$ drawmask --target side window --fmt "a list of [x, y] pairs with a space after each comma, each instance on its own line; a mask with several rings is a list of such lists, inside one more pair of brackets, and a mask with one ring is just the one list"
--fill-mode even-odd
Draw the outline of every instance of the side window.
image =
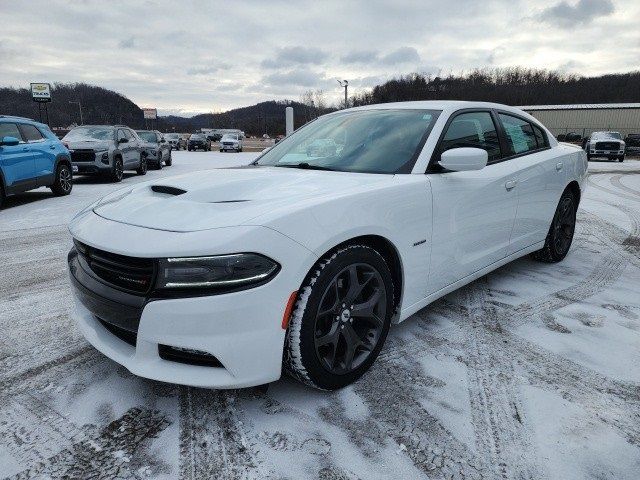
[[534, 124], [532, 124], [537, 143], [538, 148], [543, 148], [548, 147], [548, 141], [546, 136], [542, 129], [537, 126]]
[[440, 153], [453, 148], [466, 147], [471, 147], [483, 149], [488, 152], [488, 158], [489, 162], [499, 159], [501, 155], [500, 145], [495, 125], [489, 112], [470, 112], [458, 115], [454, 118], [448, 127], [440, 147]]
[[538, 148], [536, 137], [532, 125], [528, 122], [519, 118], [500, 113], [499, 117], [504, 129], [509, 150], [508, 154], [512, 155], [524, 153]]
[[12, 123], [0, 123], [0, 139], [1, 139], [7, 136], [16, 138], [21, 141], [23, 141], [23, 138], [16, 124]]
[[124, 130], [121, 129], [117, 131], [117, 139], [118, 143], [119, 143], [121, 139], [126, 139], [127, 137]]
[[38, 141], [43, 140], [44, 137], [38, 129], [32, 125], [24, 124], [20, 124], [20, 128], [26, 141], [29, 142], [34, 142]]

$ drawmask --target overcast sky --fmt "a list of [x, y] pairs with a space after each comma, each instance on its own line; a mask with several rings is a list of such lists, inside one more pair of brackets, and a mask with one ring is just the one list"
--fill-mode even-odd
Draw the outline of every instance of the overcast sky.
[[356, 92], [395, 76], [410, 73], [457, 73], [479, 67], [521, 66], [556, 69], [587, 75], [640, 70], [640, 0], [542, 0], [535, 2], [520, 0], [402, 0], [236, 1], [232, 2], [188, 1], [0, 0], [0, 85], [27, 87], [30, 82], [85, 82], [116, 90], [141, 106], [158, 107], [161, 113], [190, 114], [225, 110], [270, 99], [297, 99], [307, 89], [323, 89], [330, 104], [339, 101], [341, 92], [335, 78], [348, 79]]

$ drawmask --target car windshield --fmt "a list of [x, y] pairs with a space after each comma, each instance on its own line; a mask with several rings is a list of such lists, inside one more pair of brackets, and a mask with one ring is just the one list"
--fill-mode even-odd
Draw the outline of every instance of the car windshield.
[[236, 140], [238, 139], [237, 135], [230, 134], [226, 134], [222, 136], [222, 140]]
[[371, 173], [409, 173], [440, 112], [435, 110], [399, 109], [371, 109], [333, 114], [321, 117], [305, 126], [281, 141], [254, 162], [255, 165]]
[[82, 140], [85, 141], [104, 141], [113, 139], [113, 129], [108, 127], [77, 127], [68, 132], [63, 138], [63, 140], [74, 141]]
[[136, 131], [139, 137], [148, 142], [153, 143], [157, 143], [157, 138], [155, 133], [154, 132], [142, 131]]
[[179, 134], [174, 133], [170, 133], [165, 135], [166, 138], [174, 140], [179, 139]]
[[197, 134], [192, 134], [190, 137], [191, 140], [202, 140], [204, 139], [203, 135]]

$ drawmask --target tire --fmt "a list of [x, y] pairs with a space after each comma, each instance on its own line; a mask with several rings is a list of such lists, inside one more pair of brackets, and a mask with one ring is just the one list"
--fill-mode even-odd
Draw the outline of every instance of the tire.
[[591, 155], [589, 154], [587, 154], [587, 160], [590, 161], [591, 161]]
[[[389, 330], [393, 309], [393, 282], [391, 273], [385, 260], [377, 251], [367, 245], [348, 245], [321, 259], [307, 276], [299, 292], [289, 323], [285, 340], [283, 363], [285, 371], [291, 376], [308, 385], [322, 390], [334, 390], [345, 387], [360, 378], [371, 366], [381, 350]], [[351, 314], [361, 309], [362, 314]], [[374, 306], [367, 305], [375, 300]]]
[[549, 263], [554, 263], [562, 261], [567, 254], [570, 248], [575, 230], [577, 203], [575, 196], [570, 190], [565, 190], [560, 199], [545, 241], [544, 248], [532, 253], [532, 258], [538, 261]]
[[218, 150], [222, 153], [223, 153], [223, 149]]
[[118, 183], [122, 181], [123, 177], [123, 162], [121, 158], [117, 156], [114, 160], [114, 163], [110, 177], [112, 181]]
[[625, 158], [625, 156], [623, 155], [621, 156], [619, 156], [618, 159], [619, 162], [623, 162]]
[[167, 159], [165, 162], [166, 167], [167, 166], [171, 166], [172, 164], [172, 159], [171, 150]]
[[2, 206], [4, 202], [5, 197], [4, 193], [4, 189], [2, 184], [2, 180], [0, 178], [0, 211], [2, 208]]
[[136, 170], [137, 174], [140, 175], [146, 175], [148, 167], [146, 157], [142, 156], [141, 155], [140, 161], [140, 165]]
[[70, 194], [72, 190], [73, 186], [73, 178], [71, 170], [69, 166], [66, 163], [62, 163], [57, 167], [55, 179], [54, 183], [50, 187], [50, 188], [55, 196], [65, 196]]

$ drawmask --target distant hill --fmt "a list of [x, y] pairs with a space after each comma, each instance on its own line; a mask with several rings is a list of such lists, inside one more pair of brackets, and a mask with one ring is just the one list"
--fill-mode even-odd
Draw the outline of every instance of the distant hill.
[[[80, 123], [80, 115], [78, 105], [69, 103], [81, 101], [84, 124], [124, 124], [134, 128], [141, 128], [144, 124], [142, 110], [133, 102], [121, 94], [101, 87], [80, 83], [52, 85], [52, 102], [48, 103], [49, 125], [57, 127], [65, 127], [73, 123]], [[31, 98], [31, 92], [27, 89], [6, 88], [0, 88], [0, 114], [22, 116], [38, 120], [38, 106]]]
[[[82, 102], [83, 124], [123, 124], [135, 128], [145, 128], [146, 125], [141, 108], [123, 95], [107, 89], [82, 83], [64, 84], [57, 83], [52, 86], [52, 102], [48, 103], [49, 123], [52, 127], [66, 127], [75, 123], [80, 124], [79, 106], [68, 102]], [[189, 117], [171, 116], [161, 117], [150, 125], [163, 131], [191, 132], [204, 128], [237, 128], [253, 135], [267, 133], [272, 136], [285, 133], [285, 107], [290, 106], [294, 107], [295, 125], [300, 125], [315, 117], [320, 113], [317, 109], [292, 101], [267, 101], [255, 105], [231, 110], [223, 113], [208, 113]], [[29, 89], [0, 88], [0, 114], [22, 116], [38, 120], [38, 106], [32, 99]]]
[[615, 103], [640, 102], [640, 71], [591, 77], [585, 77], [551, 71], [516, 68], [506, 69], [476, 70], [464, 75], [433, 76], [415, 74], [398, 77], [375, 87], [370, 91], [351, 97], [351, 105], [363, 105], [402, 101], [427, 100], [469, 100], [494, 102], [517, 106], [522, 105], [600, 103]]

